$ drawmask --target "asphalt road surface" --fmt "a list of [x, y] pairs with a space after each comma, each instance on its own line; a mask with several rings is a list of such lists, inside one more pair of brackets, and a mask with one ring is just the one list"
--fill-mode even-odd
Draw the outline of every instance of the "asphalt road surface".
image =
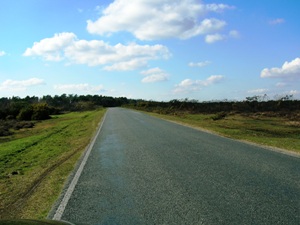
[[110, 108], [107, 113], [102, 128], [79, 179], [63, 213], [61, 219], [76, 223], [91, 224], [217, 224], [300, 224], [300, 158], [279, 153], [214, 135], [148, 116], [142, 113], [118, 108]]

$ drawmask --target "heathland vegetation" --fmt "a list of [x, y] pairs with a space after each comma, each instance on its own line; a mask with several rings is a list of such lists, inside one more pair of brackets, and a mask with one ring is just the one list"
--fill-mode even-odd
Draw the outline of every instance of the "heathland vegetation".
[[9, 136], [13, 134], [14, 130], [18, 130], [22, 128], [27, 128], [35, 126], [32, 121], [37, 121], [49, 119], [51, 115], [55, 115], [62, 114], [68, 112], [79, 112], [96, 109], [100, 107], [111, 107], [120, 106], [129, 102], [126, 98], [116, 98], [104, 96], [94, 95], [79, 95], [68, 95], [64, 94], [59, 96], [58, 95], [54, 96], [47, 95], [40, 98], [35, 96], [31, 97], [28, 96], [24, 98], [17, 97], [7, 98], [0, 98], [0, 136]]
[[25, 97], [0, 98], [0, 218], [12, 217], [35, 218], [44, 218], [59, 195], [66, 179], [93, 136], [99, 123], [105, 112], [105, 107], [125, 107], [146, 112], [162, 118], [186, 124], [195, 127], [209, 130], [228, 137], [244, 140], [297, 152], [300, 152], [300, 100], [292, 100], [292, 96], [285, 96], [276, 100], [267, 100], [266, 96], [257, 96], [249, 97], [242, 101], [219, 101], [201, 102], [186, 99], [163, 102], [138, 99], [117, 98], [98, 95], [64, 95], [59, 96]]

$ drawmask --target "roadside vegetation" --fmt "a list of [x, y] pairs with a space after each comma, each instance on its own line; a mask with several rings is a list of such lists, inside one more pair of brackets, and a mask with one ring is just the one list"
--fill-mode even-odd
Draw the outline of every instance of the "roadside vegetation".
[[248, 114], [230, 113], [225, 115], [213, 114], [194, 114], [184, 113], [180, 115], [167, 115], [155, 113], [150, 113], [153, 115], [165, 119], [188, 125], [197, 128], [201, 128], [207, 131], [211, 131], [222, 136], [245, 141], [249, 141], [258, 144], [282, 149], [300, 153], [300, 122], [299, 118], [300, 114], [298, 114], [298, 119], [287, 117], [282, 117], [275, 114], [261, 113]]
[[[23, 122], [26, 126], [21, 126], [20, 129], [14, 130], [13, 135], [2, 137], [0, 147], [0, 218], [45, 218], [54, 202], [57, 200], [66, 179], [93, 136], [100, 121], [105, 112], [105, 108], [100, 108], [96, 110], [80, 112], [73, 112], [54, 116], [50, 119], [41, 121]], [[13, 127], [21, 121], [12, 121]], [[26, 127], [33, 124], [31, 123], [35, 123], [33, 128]], [[10, 123], [7, 119], [5, 123]]]
[[56, 201], [66, 179], [93, 136], [98, 124], [105, 112], [105, 107], [113, 107], [128, 103], [126, 98], [116, 98], [98, 95], [69, 95], [64, 94], [55, 96], [31, 97], [28, 96], [24, 98], [17, 97], [5, 98], [0, 98], [0, 218], [45, 218], [54, 202]]
[[300, 153], [300, 100], [292, 100], [292, 96], [284, 96], [277, 100], [271, 100], [265, 101], [262, 95], [253, 97], [249, 97], [244, 101], [237, 102], [227, 101], [201, 102], [186, 99], [182, 100], [173, 100], [169, 102], [141, 101], [135, 103], [127, 106], [131, 108], [148, 112], [155, 116], [210, 131], [226, 137], [252, 142], [258, 144], [282, 149]]
[[221, 101], [201, 102], [185, 99], [166, 102], [148, 101], [138, 99], [116, 98], [98, 95], [63, 95], [59, 96], [27, 97], [0, 98], [0, 218], [45, 218], [61, 191], [64, 183], [93, 136], [99, 123], [105, 112], [105, 107], [113, 107], [120, 106], [143, 111], [162, 118], [182, 123], [198, 128], [209, 130], [224, 136], [279, 148], [300, 153], [300, 100], [292, 100], [292, 96], [284, 96], [276, 100], [268, 100], [267, 96], [257, 96], [249, 97], [242, 101]]

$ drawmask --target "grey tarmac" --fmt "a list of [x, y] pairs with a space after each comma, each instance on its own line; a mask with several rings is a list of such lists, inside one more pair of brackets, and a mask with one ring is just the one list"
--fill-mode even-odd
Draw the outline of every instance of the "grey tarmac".
[[94, 225], [95, 224], [206, 224], [300, 224], [300, 158], [225, 138], [149, 116], [140, 112], [119, 108], [111, 108], [107, 112], [101, 131], [97, 137], [83, 170], [62, 214], [61, 219], [75, 223]]

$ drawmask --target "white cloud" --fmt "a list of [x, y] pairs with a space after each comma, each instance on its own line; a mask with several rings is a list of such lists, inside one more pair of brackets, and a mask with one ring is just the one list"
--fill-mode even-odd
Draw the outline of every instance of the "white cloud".
[[0, 51], [0, 57], [6, 55], [6, 52], [2, 51]]
[[237, 39], [240, 38], [240, 33], [236, 30], [232, 30], [227, 34], [218, 34], [220, 33], [213, 34], [209, 34], [205, 36], [205, 42], [211, 44], [216, 42], [219, 41], [225, 40], [231, 38]]
[[54, 89], [64, 93], [76, 93], [80, 92], [87, 93], [97, 93], [105, 90], [103, 86], [104, 85], [100, 85], [96, 86], [90, 85], [86, 83], [82, 84], [60, 84], [54, 85]]
[[56, 34], [51, 38], [47, 38], [35, 43], [32, 48], [28, 48], [23, 55], [26, 56], [39, 56], [48, 61], [60, 61], [64, 59], [72, 63], [80, 64], [84, 64], [91, 66], [105, 65], [104, 70], [130, 70], [139, 68], [147, 65], [148, 61], [163, 58], [167, 59], [170, 55], [168, 48], [162, 45], [140, 45], [133, 43], [126, 45], [121, 44], [111, 45], [101, 40], [93, 40], [89, 41], [83, 40], [78, 40], [75, 34], [71, 33], [59, 33], [61, 34]]
[[220, 12], [218, 13], [222, 12], [227, 9], [235, 9], [235, 7], [226, 5], [224, 4], [208, 4], [207, 3], [206, 8], [208, 11], [211, 11]]
[[45, 84], [44, 80], [36, 78], [29, 78], [31, 79], [23, 80], [12, 80], [10, 79], [6, 80], [0, 84], [0, 91], [26, 91], [29, 87], [41, 85]]
[[284, 23], [286, 21], [282, 18], [278, 18], [276, 19], [271, 20], [270, 19], [269, 24], [274, 25], [276, 25]]
[[268, 89], [256, 89], [252, 90], [249, 90], [248, 93], [256, 94], [260, 94], [265, 93], [269, 91]]
[[205, 40], [205, 42], [210, 44], [215, 42], [220, 41], [225, 39], [225, 36], [220, 34], [213, 34], [209, 35], [206, 35]]
[[263, 78], [288, 78], [286, 79], [295, 78], [300, 78], [300, 58], [297, 58], [288, 63], [287, 61], [283, 64], [281, 68], [270, 68], [272, 69], [267, 68], [263, 69], [260, 76]]
[[224, 76], [220, 75], [213, 75], [204, 80], [196, 80], [186, 79], [182, 81], [177, 85], [176, 85], [174, 90], [172, 91], [175, 93], [181, 93], [192, 92], [197, 91], [204, 87], [212, 85], [221, 82], [223, 79], [224, 81]]
[[191, 67], [204, 67], [212, 63], [209, 61], [203, 61], [201, 62], [190, 62], [188, 65]]
[[114, 32], [125, 31], [132, 33], [136, 37], [141, 40], [153, 40], [171, 38], [187, 39], [199, 35], [218, 31], [226, 25], [226, 22], [213, 18], [210, 19], [204, 18], [209, 12], [219, 13], [225, 10], [235, 8], [224, 4], [206, 4], [193, 0], [162, 0], [158, 1], [140, 0], [133, 0], [129, 1], [125, 0], [116, 0], [101, 12], [103, 13], [98, 20], [95, 21], [87, 20], [87, 29], [90, 33], [102, 35], [109, 35]]
[[159, 68], [155, 67], [157, 68], [154, 68], [147, 70], [141, 72], [142, 75], [146, 75], [145, 76], [142, 80], [142, 83], [151, 83], [165, 81], [167, 80], [169, 75], [165, 72]]
[[293, 96], [297, 95], [300, 95], [300, 91], [298, 90], [292, 90], [288, 93], [291, 95], [295, 95]]
[[58, 33], [60, 34], [55, 34], [54, 37], [50, 38], [46, 38], [42, 40], [39, 42], [35, 42], [32, 48], [27, 48], [24, 54], [22, 55], [27, 56], [40, 56], [44, 58], [45, 60], [50, 61], [60, 61], [64, 58], [63, 55], [63, 50], [74, 43], [76, 38], [76, 35], [72, 33]]

